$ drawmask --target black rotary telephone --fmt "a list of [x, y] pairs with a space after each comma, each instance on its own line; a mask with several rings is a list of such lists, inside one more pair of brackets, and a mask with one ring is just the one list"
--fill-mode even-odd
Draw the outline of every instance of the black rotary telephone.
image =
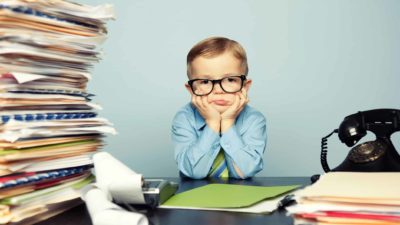
[[[332, 170], [330, 169], [327, 162], [327, 139], [334, 133], [338, 133], [339, 139], [349, 147], [353, 147], [350, 151], [348, 154], [346, 159], [338, 166], [331, 171], [335, 171], [350, 171], [367, 172], [400, 171], [400, 155], [396, 150], [389, 137], [394, 133], [400, 130], [400, 110], [394, 109], [373, 109], [375, 110], [363, 111], [345, 117], [339, 128], [335, 130], [327, 136], [321, 139], [321, 163], [325, 173]], [[370, 131], [376, 135], [376, 140], [359, 144], [354, 147], [353, 146], [362, 138], [367, 134], [367, 131]]]

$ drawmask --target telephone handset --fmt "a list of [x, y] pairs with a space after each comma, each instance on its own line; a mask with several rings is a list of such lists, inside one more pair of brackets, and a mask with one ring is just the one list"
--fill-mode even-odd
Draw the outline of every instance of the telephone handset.
[[[325, 172], [331, 171], [329, 167], [327, 161], [327, 139], [334, 133], [338, 133], [339, 139], [349, 147], [353, 147], [348, 154], [345, 160], [338, 166], [331, 170], [334, 171], [349, 171], [370, 172], [393, 171], [400, 171], [400, 155], [396, 150], [389, 137], [394, 133], [400, 130], [400, 110], [394, 109], [373, 109], [375, 110], [363, 111], [345, 117], [343, 121], [338, 128], [321, 140], [321, 164]], [[376, 140], [367, 142], [354, 146], [362, 138], [367, 134], [367, 131], [370, 131], [376, 135]]]

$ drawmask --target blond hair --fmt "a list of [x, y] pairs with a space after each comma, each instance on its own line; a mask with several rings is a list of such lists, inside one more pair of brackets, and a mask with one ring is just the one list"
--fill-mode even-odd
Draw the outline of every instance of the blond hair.
[[232, 52], [237, 59], [241, 61], [241, 65], [244, 70], [246, 76], [248, 73], [248, 66], [246, 53], [243, 47], [237, 42], [233, 40], [223, 37], [211, 37], [201, 41], [194, 46], [192, 48], [189, 52], [187, 56], [187, 75], [190, 79], [191, 71], [191, 64], [196, 58], [201, 56], [206, 57], [212, 57], [220, 55], [228, 51]]

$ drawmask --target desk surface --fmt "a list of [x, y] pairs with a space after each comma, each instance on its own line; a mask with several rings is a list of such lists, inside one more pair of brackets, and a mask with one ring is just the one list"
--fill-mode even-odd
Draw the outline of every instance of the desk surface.
[[[155, 209], [155, 210], [144, 211], [152, 225], [172, 225], [181, 224], [202, 225], [207, 224], [207, 225], [238, 224], [254, 225], [258, 224], [262, 225], [269, 224], [284, 224], [286, 225], [293, 224], [293, 219], [285, 215], [287, 211], [276, 211], [273, 213], [268, 215], [260, 214], [238, 213], [229, 212], [213, 211], [187, 210], [179, 209]], [[171, 181], [179, 182], [179, 187], [178, 192], [180, 192], [204, 185], [210, 183], [227, 183], [263, 186], [290, 185], [294, 184], [307, 185], [311, 183], [309, 177], [256, 177], [248, 180], [235, 180], [233, 179], [226, 182], [211, 180], [194, 180], [182, 178], [162, 178]], [[61, 224], [66, 225], [92, 225], [91, 221], [85, 205], [82, 204], [61, 214], [36, 224], [37, 225], [57, 225]]]

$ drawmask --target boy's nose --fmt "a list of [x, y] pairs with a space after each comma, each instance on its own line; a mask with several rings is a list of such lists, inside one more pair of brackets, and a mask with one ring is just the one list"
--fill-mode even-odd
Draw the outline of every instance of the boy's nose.
[[224, 93], [223, 89], [221, 87], [220, 83], [217, 82], [212, 85], [214, 85], [212, 93], [213, 92], [215, 94], [220, 94]]

